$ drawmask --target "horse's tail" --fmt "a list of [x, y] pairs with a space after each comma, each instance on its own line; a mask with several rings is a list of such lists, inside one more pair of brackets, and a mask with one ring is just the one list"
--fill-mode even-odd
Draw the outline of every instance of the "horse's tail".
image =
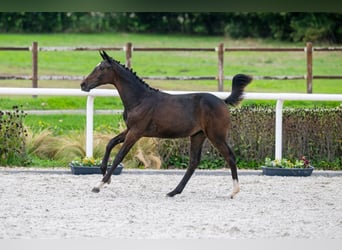
[[224, 100], [226, 104], [232, 105], [235, 106], [243, 99], [243, 92], [245, 87], [252, 81], [252, 77], [247, 75], [242, 74], [238, 74], [234, 76], [232, 80], [232, 91], [230, 95]]

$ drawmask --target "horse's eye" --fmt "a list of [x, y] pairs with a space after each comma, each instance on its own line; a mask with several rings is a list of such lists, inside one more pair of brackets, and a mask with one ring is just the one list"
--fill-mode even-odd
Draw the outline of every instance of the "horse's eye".
[[99, 68], [102, 72], [105, 68], [103, 66], [100, 66]]

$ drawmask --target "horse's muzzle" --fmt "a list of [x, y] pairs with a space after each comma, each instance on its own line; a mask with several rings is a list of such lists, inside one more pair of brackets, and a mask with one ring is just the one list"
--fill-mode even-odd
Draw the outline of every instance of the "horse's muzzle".
[[89, 92], [90, 90], [90, 89], [85, 82], [83, 82], [79, 85], [81, 86], [81, 90], [84, 91]]

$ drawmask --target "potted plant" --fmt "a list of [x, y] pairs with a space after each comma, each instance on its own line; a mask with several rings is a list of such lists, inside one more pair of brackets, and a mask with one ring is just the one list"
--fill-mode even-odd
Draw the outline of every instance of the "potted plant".
[[[100, 159], [96, 159], [92, 157], [84, 157], [83, 159], [79, 158], [74, 159], [69, 165], [71, 169], [72, 174], [78, 175], [85, 174], [102, 174], [100, 167], [101, 165], [101, 161]], [[123, 164], [121, 162], [116, 168], [113, 173], [113, 175], [119, 175], [121, 172], [123, 168]], [[108, 168], [112, 167], [109, 164]]]
[[314, 167], [310, 165], [310, 161], [305, 158], [305, 156], [302, 156], [302, 158], [292, 161], [289, 160], [284, 158], [280, 160], [276, 159], [272, 160], [268, 157], [265, 158], [265, 161], [264, 166], [260, 167], [262, 168], [262, 172], [264, 175], [275, 176], [309, 176], [313, 173]]

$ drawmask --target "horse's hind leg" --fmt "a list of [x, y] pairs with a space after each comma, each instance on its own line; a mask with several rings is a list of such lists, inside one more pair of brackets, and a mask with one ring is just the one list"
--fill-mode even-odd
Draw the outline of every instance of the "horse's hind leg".
[[197, 167], [198, 166], [200, 162], [202, 146], [205, 139], [206, 138], [203, 132], [200, 132], [190, 137], [190, 160], [189, 165], [184, 176], [180, 182], [174, 190], [167, 194], [169, 197], [173, 197], [174, 195], [179, 194], [181, 193]]
[[231, 171], [231, 173], [233, 181], [233, 190], [230, 196], [233, 199], [235, 196], [240, 190], [240, 188], [238, 180], [237, 168], [236, 163], [236, 159], [234, 154], [230, 147], [226, 144], [227, 147], [229, 152], [229, 158], [228, 163], [230, 167]]
[[233, 190], [230, 196], [232, 199], [240, 190], [240, 188], [238, 180], [237, 168], [236, 164], [236, 160], [235, 156], [233, 152], [226, 142], [226, 141], [220, 138], [219, 140], [217, 136], [214, 140], [209, 138], [213, 145], [217, 148], [228, 164], [230, 168], [233, 181]]
[[106, 150], [102, 160], [101, 167], [101, 171], [103, 175], [103, 177], [106, 173], [109, 157], [112, 150], [117, 144], [122, 143], [125, 139], [127, 131], [126, 129], [125, 131], [124, 131], [110, 140], [106, 147]]

